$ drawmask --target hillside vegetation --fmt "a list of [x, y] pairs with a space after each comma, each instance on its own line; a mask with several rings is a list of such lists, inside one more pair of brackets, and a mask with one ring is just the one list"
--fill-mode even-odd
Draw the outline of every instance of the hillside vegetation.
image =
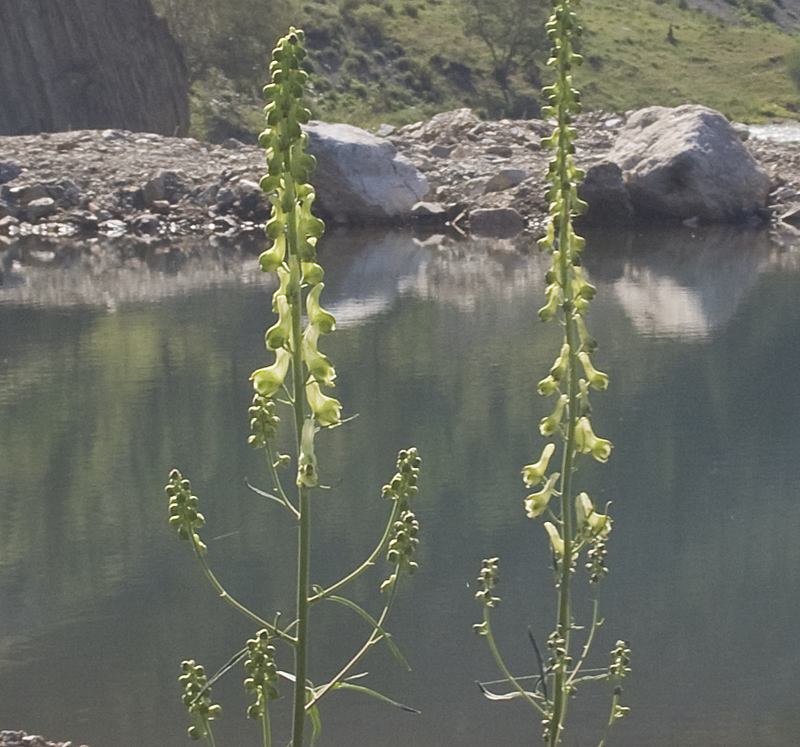
[[[260, 87], [267, 78], [265, 62], [274, 41], [290, 23], [307, 30], [314, 117], [369, 126], [385, 122], [397, 124], [424, 119], [439, 111], [468, 105], [487, 118], [537, 116], [543, 87], [548, 82], [547, 43], [541, 26], [550, 6], [545, 0], [232, 0], [152, 0], [156, 11], [167, 17], [186, 55], [193, 80], [193, 134], [215, 140], [230, 136], [251, 139], [260, 126]], [[587, 108], [620, 111], [656, 104], [701, 103], [720, 110], [730, 118], [754, 123], [776, 117], [798, 118], [800, 95], [787, 72], [786, 55], [798, 44], [793, 34], [795, 18], [800, 17], [800, 0], [586, 0], [582, 7], [584, 65], [574, 74]]]

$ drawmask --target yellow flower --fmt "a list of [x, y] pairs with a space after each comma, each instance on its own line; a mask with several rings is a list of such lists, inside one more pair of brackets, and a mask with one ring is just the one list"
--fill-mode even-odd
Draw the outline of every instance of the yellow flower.
[[581, 453], [590, 454], [599, 462], [606, 462], [610, 456], [612, 445], [610, 441], [597, 437], [593, 432], [590, 421], [587, 417], [581, 417], [576, 424], [575, 438], [576, 446]]
[[341, 404], [337, 400], [326, 395], [321, 391], [319, 383], [313, 378], [306, 383], [306, 395], [309, 403], [317, 419], [321, 425], [326, 426], [336, 425], [340, 422]]
[[291, 355], [285, 348], [281, 348], [276, 351], [276, 360], [271, 366], [254, 371], [250, 378], [254, 382], [254, 387], [259, 394], [266, 397], [270, 397], [276, 393], [283, 383], [286, 376], [291, 359]]
[[541, 515], [547, 508], [549, 501], [553, 494], [555, 489], [555, 485], [560, 475], [561, 474], [556, 472], [550, 475], [545, 485], [541, 491], [529, 495], [525, 500], [526, 515], [530, 518], [535, 518]]
[[522, 471], [523, 479], [526, 487], [531, 487], [539, 483], [544, 477], [550, 459], [555, 450], [555, 446], [552, 442], [545, 445], [539, 460], [536, 463], [525, 466]]

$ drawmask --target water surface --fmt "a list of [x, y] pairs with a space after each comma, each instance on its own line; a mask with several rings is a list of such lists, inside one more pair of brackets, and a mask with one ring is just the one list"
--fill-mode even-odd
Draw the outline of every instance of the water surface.
[[[262, 462], [246, 446], [250, 371], [264, 363], [263, 331], [270, 323], [271, 286], [247, 257], [220, 270], [160, 267], [55, 277], [46, 268], [0, 290], [0, 724], [96, 747], [188, 745], [177, 679], [181, 658], [196, 658], [213, 671], [254, 631], [208, 588], [188, 549], [168, 530], [163, 485], [172, 466], [191, 478], [209, 525], [203, 530], [212, 564], [233, 593], [266, 615], [291, 610], [293, 522], [247, 489], [243, 478], [266, 485]], [[606, 621], [595, 648], [600, 666], [617, 637], [631, 641], [634, 674], [624, 694], [633, 711], [611, 742], [622, 747], [794, 747], [800, 740], [797, 621], [800, 613], [800, 391], [796, 385], [800, 361], [799, 252], [764, 235], [723, 230], [590, 235], [586, 269], [599, 288], [588, 325], [601, 344], [594, 361], [611, 375], [612, 388], [593, 397], [595, 429], [616, 444], [608, 466], [586, 464], [580, 479], [597, 502], [613, 501], [614, 528], [602, 604]], [[534, 390], [556, 353], [558, 328], [537, 322], [545, 267], [538, 254], [515, 251], [507, 242], [460, 244], [388, 234], [329, 236], [323, 250], [327, 304], [340, 320], [340, 330], [321, 344], [339, 370], [338, 395], [355, 421], [319, 438], [323, 478], [335, 488], [315, 498], [313, 581], [327, 584], [359, 562], [377, 539], [387, 508], [379, 496], [399, 448], [416, 444], [422, 453], [420, 570], [402, 589], [389, 627], [414, 670], [407, 673], [381, 648], [365, 662], [372, 684], [423, 712], [415, 716], [349, 694], [335, 693], [323, 703], [321, 747], [435, 747], [530, 744], [540, 727], [520, 702], [488, 703], [474, 682], [497, 677], [483, 642], [470, 629], [480, 616], [473, 585], [483, 557], [500, 555], [502, 577], [496, 630], [517, 673], [536, 670], [526, 629], [543, 641], [551, 627], [554, 607], [545, 530], [525, 517], [519, 470], [542, 449], [536, 426], [548, 406]], [[346, 613], [322, 607], [316, 615], [313, 678], [321, 683], [357, 648], [366, 630]], [[259, 744], [259, 731], [242, 716], [247, 703], [237, 671], [214, 690], [224, 707], [217, 744]], [[577, 701], [567, 745], [586, 745], [603, 717], [606, 691], [587, 686]], [[351, 592], [374, 609], [385, 569], [379, 566]]]

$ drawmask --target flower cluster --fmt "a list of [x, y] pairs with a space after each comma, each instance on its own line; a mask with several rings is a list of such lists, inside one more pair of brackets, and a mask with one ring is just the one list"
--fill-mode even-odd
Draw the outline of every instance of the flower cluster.
[[419, 566], [414, 558], [419, 541], [418, 537], [419, 525], [414, 513], [409, 508], [411, 500], [418, 494], [417, 484], [421, 461], [414, 447], [399, 452], [397, 460], [397, 472], [382, 489], [382, 497], [395, 502], [400, 517], [393, 523], [387, 553], [387, 561], [395, 566], [392, 575], [381, 584], [381, 591], [389, 591], [402, 573], [413, 574]]
[[248, 675], [243, 684], [247, 692], [256, 696], [256, 701], [248, 709], [248, 716], [253, 719], [261, 718], [265, 714], [268, 701], [277, 699], [279, 695], [277, 687], [278, 675], [274, 657], [275, 648], [271, 644], [271, 636], [267, 630], [260, 630], [254, 638], [247, 641], [247, 657], [244, 665]]
[[253, 449], [265, 449], [276, 436], [280, 419], [276, 412], [276, 403], [271, 399], [256, 392], [253, 397], [252, 404], [249, 409], [251, 434], [248, 438], [248, 442]]
[[500, 598], [492, 593], [499, 582], [498, 561], [500, 560], [496, 557], [482, 560], [482, 566], [478, 578], [478, 583], [479, 589], [474, 596], [486, 607], [493, 608], [500, 604]]
[[[271, 216], [264, 229], [273, 245], [258, 259], [264, 272], [277, 272], [279, 285], [273, 296], [272, 307], [277, 316], [275, 324], [266, 331], [265, 346], [276, 354], [272, 365], [256, 370], [251, 377], [258, 394], [269, 399], [283, 387], [290, 366], [305, 367], [305, 372], [295, 371], [295, 376], [303, 376], [306, 400], [317, 422], [323, 427], [340, 423], [341, 403], [323, 392], [322, 387], [334, 387], [336, 375], [334, 367], [318, 348], [319, 337], [334, 330], [335, 320], [320, 304], [323, 270], [316, 260], [316, 244], [324, 230], [324, 224], [310, 212], [316, 195], [308, 180], [315, 166], [315, 158], [305, 152], [309, 138], [300, 127], [308, 122], [311, 113], [303, 106], [301, 96], [308, 74], [300, 67], [305, 55], [303, 32], [294, 28], [277, 43], [270, 66], [271, 82], [264, 90], [269, 102], [265, 109], [267, 127], [258, 140], [265, 150], [268, 172], [261, 181], [262, 190], [268, 194], [272, 205]], [[308, 326], [301, 330], [302, 300], [304, 291]]]
[[169, 499], [169, 524], [178, 534], [181, 540], [192, 540], [196, 547], [203, 552], [206, 548], [196, 531], [205, 524], [205, 517], [197, 510], [198, 502], [197, 496], [192, 494], [190, 481], [183, 478], [179, 470], [173, 469], [169, 476], [169, 481], [165, 489]]
[[[584, 176], [574, 163], [576, 130], [570, 126], [574, 115], [580, 110], [580, 96], [573, 86], [571, 70], [582, 60], [573, 47], [573, 39], [581, 32], [570, 0], [557, 2], [546, 30], [553, 46], [549, 64], [555, 71], [556, 82], [544, 90], [550, 101], [543, 114], [556, 120], [553, 135], [542, 142], [556, 151], [546, 175], [550, 184], [547, 194], [550, 215], [541, 247], [552, 254], [552, 266], [546, 275], [546, 302], [538, 314], [544, 322], [558, 317], [565, 329], [563, 344], [546, 377], [537, 384], [541, 396], [555, 396], [555, 404], [550, 414], [540, 420], [539, 429], [544, 437], [560, 437], [564, 448], [561, 471], [548, 474], [548, 466], [556, 447], [552, 442], [545, 446], [538, 461], [523, 468], [522, 477], [527, 488], [541, 487], [524, 499], [527, 517], [535, 518], [546, 512], [553, 494], [561, 498], [563, 515], [544, 523], [555, 556], [560, 562], [568, 546], [572, 564], [577, 547], [587, 543], [603, 544], [611, 522], [606, 519], [604, 532], [585, 532], [577, 538], [564, 536], [565, 511], [571, 511], [569, 495], [565, 495], [578, 455], [585, 454], [600, 462], [607, 462], [613, 445], [593, 432], [589, 390], [605, 390], [609, 384], [607, 375], [594, 367], [591, 358], [597, 344], [587, 331], [584, 315], [596, 290], [585, 278], [580, 255], [586, 241], [573, 231], [572, 218], [586, 207], [577, 194], [577, 185]], [[585, 529], [587, 518], [595, 522], [600, 515], [591, 510], [579, 521], [584, 504], [579, 495], [576, 504], [580, 532]], [[590, 572], [597, 578], [600, 568], [596, 563]]]
[[401, 574], [413, 575], [419, 566], [414, 558], [419, 541], [418, 537], [419, 525], [413, 512], [405, 509], [398, 520], [394, 522], [392, 529], [392, 536], [389, 543], [387, 553], [387, 561], [395, 566], [394, 570], [388, 579], [381, 584], [381, 591], [388, 591], [395, 583]]
[[382, 497], [386, 499], [400, 502], [401, 507], [405, 508], [411, 499], [417, 495], [418, 491], [417, 484], [421, 462], [416, 447], [400, 451], [397, 460], [397, 471], [389, 483], [382, 487]]
[[221, 713], [221, 706], [212, 703], [208, 679], [202, 666], [196, 664], [194, 660], [182, 661], [181, 668], [182, 673], [179, 680], [184, 690], [182, 701], [191, 715], [195, 717], [196, 723], [188, 729], [189, 738], [196, 741], [201, 739], [208, 738], [210, 721], [216, 719]]

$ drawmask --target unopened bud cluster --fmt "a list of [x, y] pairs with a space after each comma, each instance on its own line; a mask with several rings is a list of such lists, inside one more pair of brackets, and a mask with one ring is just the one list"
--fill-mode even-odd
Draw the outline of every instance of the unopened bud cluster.
[[208, 679], [202, 666], [196, 664], [194, 660], [182, 661], [181, 668], [182, 673], [179, 680], [184, 690], [182, 701], [191, 715], [195, 717], [196, 723], [188, 729], [189, 736], [193, 741], [208, 738], [209, 722], [217, 718], [221, 713], [221, 706], [212, 703]]
[[254, 638], [247, 641], [247, 657], [244, 665], [248, 675], [243, 684], [247, 692], [256, 696], [256, 701], [248, 709], [248, 716], [253, 719], [261, 718], [265, 713], [268, 701], [279, 698], [277, 685], [278, 679], [277, 669], [274, 658], [274, 648], [271, 644], [271, 636], [267, 630], [260, 630]]
[[169, 499], [169, 524], [177, 533], [182, 540], [192, 540], [200, 551], [206, 549], [196, 532], [205, 524], [205, 517], [197, 510], [198, 502], [197, 496], [193, 495], [189, 479], [184, 479], [178, 470], [174, 469], [170, 473], [168, 483], [165, 489]]
[[492, 592], [499, 582], [498, 561], [497, 557], [482, 560], [482, 566], [478, 578], [478, 585], [479, 589], [475, 595], [476, 599], [482, 603], [484, 607], [493, 608], [499, 605], [501, 599]]
[[386, 499], [400, 502], [401, 507], [406, 507], [410, 501], [416, 496], [418, 491], [417, 484], [421, 462], [417, 449], [413, 447], [407, 450], [401, 450], [398, 455], [397, 462], [397, 472], [388, 483], [382, 487], [382, 497]]
[[419, 525], [414, 513], [409, 508], [411, 500], [418, 494], [417, 484], [421, 462], [415, 447], [399, 452], [397, 460], [397, 472], [382, 489], [382, 497], [396, 502], [400, 517], [393, 523], [387, 553], [387, 561], [395, 566], [392, 573], [381, 585], [381, 591], [387, 591], [392, 588], [401, 574], [411, 575], [419, 568], [415, 558], [416, 549], [419, 543], [418, 535]]

